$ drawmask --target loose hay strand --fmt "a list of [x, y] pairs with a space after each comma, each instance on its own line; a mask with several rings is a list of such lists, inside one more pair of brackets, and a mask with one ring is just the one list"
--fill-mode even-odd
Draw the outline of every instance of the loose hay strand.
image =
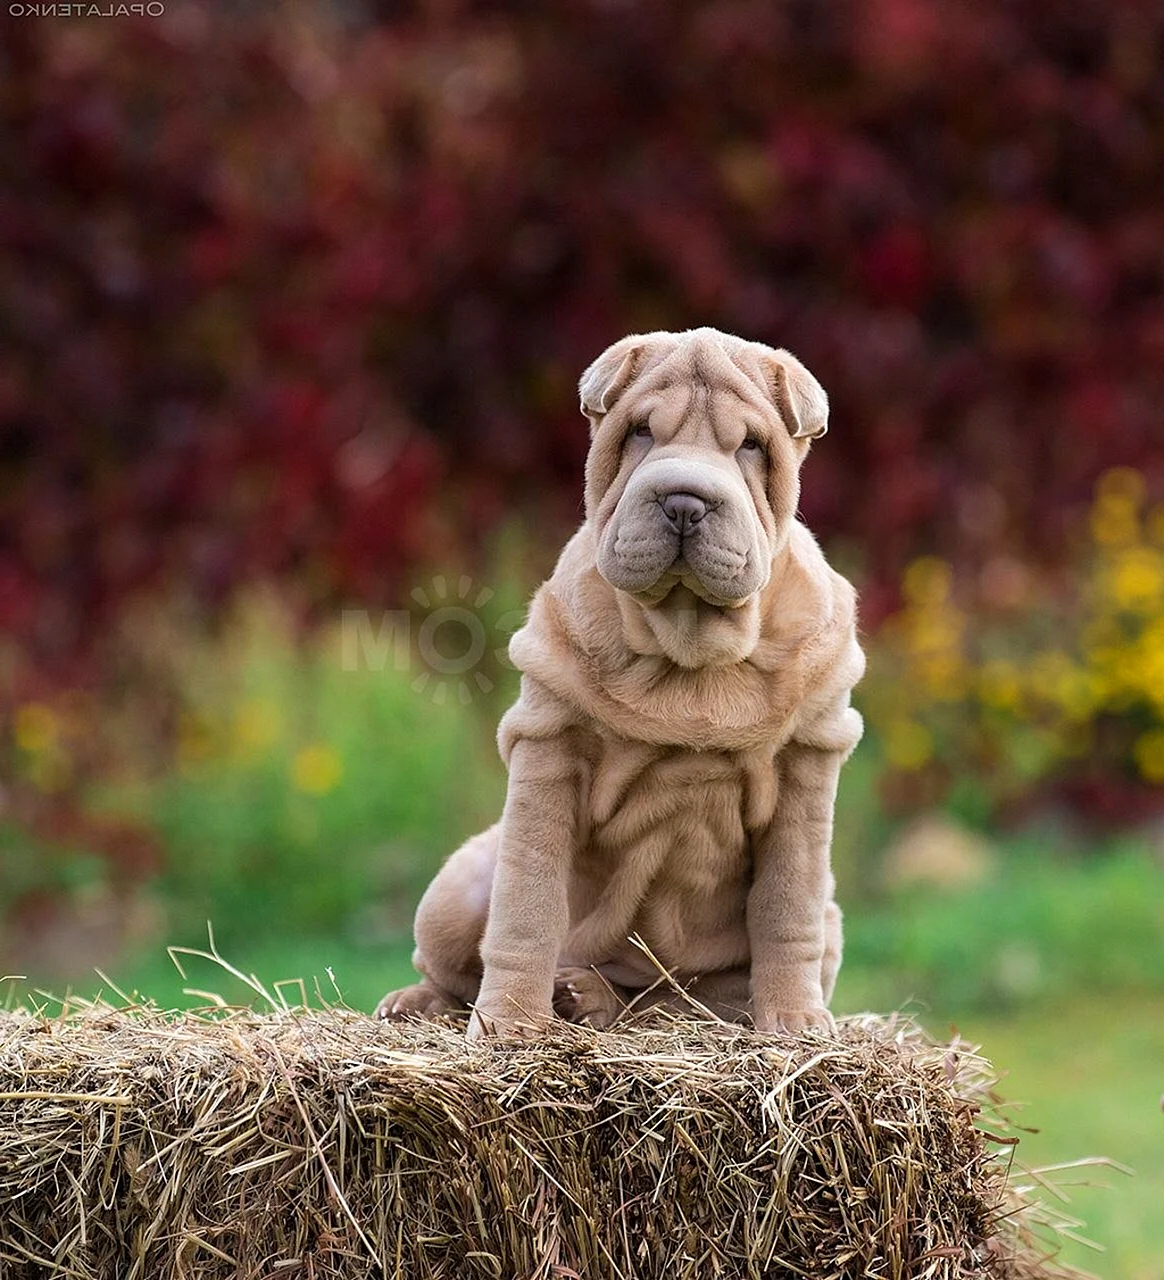
[[843, 1020], [837, 1036], [771, 1037], [719, 1022], [630, 1023], [608, 1033], [562, 1025], [541, 1040], [466, 1042], [460, 1029], [433, 1023], [380, 1024], [346, 1009], [174, 1013], [91, 1003], [67, 1008], [58, 1018], [16, 1009], [0, 1014], [0, 1251], [5, 1279], [252, 1280], [281, 1273], [323, 1280], [390, 1276], [408, 1280], [664, 1280], [866, 1277], [871, 1280], [1048, 1280], [1070, 1274], [1049, 1261], [1033, 1230], [1074, 1233], [1080, 1224], [1032, 1197], [1038, 1187], [1019, 1188], [981, 1126], [983, 1115], [1007, 1142], [989, 1066], [965, 1044], [935, 1045], [908, 1023], [865, 1017]]
[[119, 1095], [113, 1096], [78, 1093], [56, 1092], [48, 1090], [23, 1090], [21, 1091], [0, 1092], [0, 1102], [11, 1101], [51, 1101], [55, 1103], [74, 1102], [92, 1102], [114, 1107], [129, 1106], [133, 1100], [127, 1095]]
[[337, 1182], [319, 1139], [312, 1126], [311, 1120], [276, 1044], [272, 1042], [270, 1048], [295, 1102], [314, 1152], [319, 1161], [322, 1172], [334, 1197], [365, 1247], [373, 1262], [379, 1263], [378, 1252], [353, 1213]]

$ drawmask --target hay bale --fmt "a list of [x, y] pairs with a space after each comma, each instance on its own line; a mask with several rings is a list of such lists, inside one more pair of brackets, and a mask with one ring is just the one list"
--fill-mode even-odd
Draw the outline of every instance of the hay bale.
[[349, 1011], [192, 1015], [92, 1007], [57, 1018], [19, 1011], [0, 1014], [0, 1274], [12, 1280], [258, 1277], [529, 1280], [581, 1277], [693, 1280], [711, 1277], [1051, 1277], [1025, 1236], [1005, 1166], [974, 1120], [990, 1086], [987, 1066], [962, 1046], [935, 1046], [913, 1027], [869, 1018], [845, 1020], [838, 1037], [776, 1038], [717, 1024], [680, 1023], [599, 1033], [565, 1026], [544, 1041], [466, 1043], [459, 1029], [436, 1024], [379, 1024]]

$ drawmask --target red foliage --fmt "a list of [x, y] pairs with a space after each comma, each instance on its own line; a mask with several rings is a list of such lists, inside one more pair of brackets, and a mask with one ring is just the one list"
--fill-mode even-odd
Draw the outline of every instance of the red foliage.
[[1164, 397], [1164, 69], [1164, 9], [1130, 0], [986, 0], [970, 7], [920, 0], [521, 3], [503, 7], [387, 4], [346, 26], [309, 5], [231, 22], [194, 5], [148, 21], [9, 21], [0, 108], [0, 627], [15, 633], [42, 670], [76, 661], [127, 597], [155, 584], [178, 584], [209, 609], [246, 578], [293, 575], [313, 604], [390, 601], [417, 567], [471, 558], [486, 530], [516, 508], [557, 531], [576, 519], [585, 433], [572, 390], [580, 368], [626, 330], [710, 323], [796, 350], [831, 391], [835, 431], [813, 459], [803, 509], [814, 529], [845, 538], [867, 558], [866, 616], [875, 621], [903, 559], [924, 547], [972, 564], [1005, 550], [1045, 561], [1060, 558], [1065, 527], [1100, 468], [1131, 462], [1161, 481], [1159, 404]]

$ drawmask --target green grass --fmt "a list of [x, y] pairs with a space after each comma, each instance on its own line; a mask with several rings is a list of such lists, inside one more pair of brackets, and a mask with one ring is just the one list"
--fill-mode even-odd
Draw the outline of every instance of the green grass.
[[[1085, 1221], [1080, 1233], [1106, 1246], [1102, 1253], [1067, 1242], [1063, 1259], [1106, 1280], [1164, 1280], [1164, 1117], [1160, 1105], [1164, 1086], [1164, 995], [1085, 997], [1061, 1004], [1031, 1007], [1008, 1016], [966, 1015], [957, 1028], [967, 1038], [978, 1043], [1004, 1076], [998, 1090], [1008, 1101], [1023, 1104], [1013, 1112], [1015, 1122], [1034, 1131], [1022, 1134], [1016, 1157], [1027, 1167], [1043, 1167], [1100, 1155], [1133, 1169], [1132, 1177], [1101, 1167], [1075, 1169], [1051, 1175], [1071, 1197], [1063, 1211]], [[924, 1021], [942, 1035], [948, 1025], [933, 1018]]]
[[1143, 847], [1114, 843], [1085, 857], [1051, 854], [1039, 840], [1012, 840], [1000, 848], [1000, 860], [992, 875], [972, 888], [904, 892], [861, 903], [846, 895], [845, 956], [840, 996], [850, 1004], [884, 1007], [908, 1002], [912, 1008], [997, 1011], [1068, 999], [1076, 992], [1164, 992], [1164, 868]]
[[[387, 991], [417, 979], [411, 964], [412, 941], [400, 934], [376, 944], [363, 944], [340, 938], [308, 935], [276, 937], [265, 933], [219, 950], [226, 962], [273, 993], [278, 987], [290, 1004], [341, 1005], [370, 1012]], [[211, 945], [205, 932], [187, 936], [168, 950], [160, 947], [102, 971], [102, 975], [80, 975], [70, 983], [41, 983], [34, 979], [7, 982], [8, 1002], [43, 1003], [52, 1011], [73, 995], [86, 1000], [102, 996], [115, 1002], [152, 1002], [166, 1009], [192, 1008], [220, 1002], [263, 1007], [252, 987], [207, 955]]]

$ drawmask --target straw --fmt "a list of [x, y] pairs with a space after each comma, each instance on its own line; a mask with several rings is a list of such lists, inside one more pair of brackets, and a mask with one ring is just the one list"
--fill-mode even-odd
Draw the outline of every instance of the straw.
[[466, 1042], [462, 1027], [434, 1022], [384, 1023], [346, 1009], [212, 1010], [197, 1014], [90, 1004], [52, 1016], [28, 1009], [0, 1013], [0, 1275], [18, 1280], [139, 1280], [400, 1277], [416, 1280], [570, 1280], [575, 1277], [695, 1280], [736, 1277], [1049, 1279], [1063, 1275], [1033, 1231], [1066, 1215], [1048, 1213], [1036, 1183], [1020, 1191], [990, 1066], [966, 1044], [937, 1045], [904, 1019], [842, 1019], [837, 1036], [774, 1037], [711, 1021], [630, 1022], [604, 1033], [563, 1024], [541, 1039]]

